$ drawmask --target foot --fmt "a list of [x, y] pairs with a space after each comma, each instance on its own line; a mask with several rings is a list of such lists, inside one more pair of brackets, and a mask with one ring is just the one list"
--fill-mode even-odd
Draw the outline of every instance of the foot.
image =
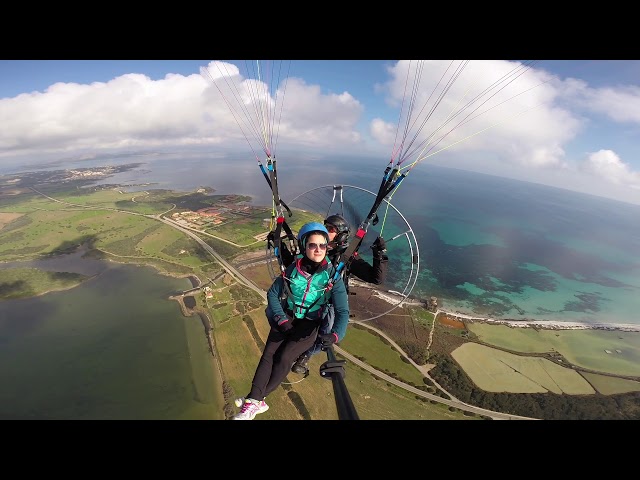
[[305, 352], [304, 354], [300, 355], [292, 367], [292, 372], [300, 374], [307, 374], [309, 370], [307, 364], [310, 358]]
[[257, 414], [263, 413], [267, 411], [269, 407], [264, 400], [259, 401], [251, 398], [247, 398], [242, 405], [241, 411], [233, 417], [233, 420], [253, 420]]

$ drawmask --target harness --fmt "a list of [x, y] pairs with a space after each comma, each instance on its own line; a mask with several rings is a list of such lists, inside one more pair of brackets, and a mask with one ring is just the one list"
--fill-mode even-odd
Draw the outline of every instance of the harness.
[[[263, 164], [259, 163], [262, 172], [272, 191], [274, 205], [277, 210], [277, 216], [272, 213], [272, 226], [274, 218], [276, 226], [267, 236], [267, 249], [272, 248], [279, 265], [281, 275], [284, 281], [284, 291], [288, 298], [292, 297], [286, 272], [291, 259], [301, 254], [298, 241], [286, 221], [283, 208], [287, 210], [288, 216], [292, 217], [292, 212], [279, 196], [277, 178], [276, 160], [269, 155], [267, 162], [268, 176]], [[325, 288], [325, 298], [341, 275], [348, 295], [349, 289], [350, 264], [358, 255], [358, 251], [366, 234], [370, 224], [376, 225], [379, 221], [377, 211], [385, 198], [395, 190], [406, 176], [406, 173], [400, 174], [397, 166], [392, 169], [390, 163], [386, 168], [375, 200], [366, 218], [359, 226], [354, 238], [349, 244], [345, 251], [338, 255], [331, 263], [335, 271], [330, 277]], [[342, 188], [334, 185], [334, 197], [331, 203], [335, 200], [336, 190], [338, 190], [342, 201]]]
[[[267, 249], [273, 249], [274, 254], [278, 260], [281, 275], [284, 276], [288, 261], [291, 256], [295, 256], [299, 250], [298, 242], [290, 227], [287, 223], [284, 214], [285, 208], [290, 218], [293, 215], [290, 209], [280, 197], [278, 188], [277, 177], [277, 170], [275, 157], [268, 156], [266, 160], [267, 166], [267, 171], [260, 161], [259, 166], [272, 192], [274, 208], [272, 214], [271, 225], [272, 229], [267, 236]], [[283, 255], [288, 258], [283, 260]], [[273, 228], [275, 222], [275, 230]]]
[[358, 254], [357, 252], [366, 234], [370, 224], [376, 225], [379, 221], [377, 211], [383, 201], [391, 192], [397, 188], [406, 176], [407, 173], [399, 174], [397, 166], [391, 169], [391, 165], [387, 165], [376, 198], [365, 220], [359, 226], [354, 238], [350, 243], [343, 255], [346, 261], [340, 261], [336, 267], [336, 274], [332, 280], [334, 283], [342, 272], [345, 271], [348, 279], [349, 272], [349, 268], [353, 260]]
[[[318, 319], [322, 316], [323, 310], [323, 306], [329, 303], [328, 301], [333, 284], [332, 279], [334, 275], [332, 271], [336, 267], [325, 259], [320, 267], [323, 271], [307, 276], [300, 270], [299, 265], [302, 259], [302, 255], [297, 255], [295, 261], [287, 268], [283, 277], [283, 281], [284, 287], [280, 299], [285, 309], [291, 310], [293, 318], [301, 318], [308, 317], [310, 311], [318, 312]], [[300, 303], [295, 301], [295, 296], [290, 285], [294, 284], [296, 291], [302, 299]], [[316, 297], [306, 306], [305, 301], [310, 297]], [[304, 284], [304, 293], [300, 290]], [[320, 307], [313, 309], [319, 303], [320, 301]], [[304, 279], [303, 283], [300, 279]]]

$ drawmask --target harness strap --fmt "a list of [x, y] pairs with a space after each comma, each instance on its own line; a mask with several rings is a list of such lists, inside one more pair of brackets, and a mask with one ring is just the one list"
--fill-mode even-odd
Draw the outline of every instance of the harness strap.
[[[283, 238], [289, 241], [288, 250], [293, 256], [297, 255], [299, 249], [296, 238], [286, 221], [281, 206], [287, 210], [289, 217], [293, 216], [291, 210], [279, 196], [277, 177], [277, 169], [275, 157], [268, 156], [266, 161], [269, 172], [268, 176], [262, 163], [258, 164], [272, 192], [273, 200], [275, 206], [277, 210], [276, 226], [274, 231], [269, 232], [267, 239], [267, 247], [273, 246], [274, 254], [278, 260], [281, 275], [284, 276], [287, 265], [285, 265], [282, 256]], [[284, 238], [282, 232], [283, 228], [285, 233]]]
[[398, 168], [396, 167], [392, 170], [390, 165], [386, 167], [377, 196], [367, 217], [359, 226], [354, 239], [349, 245], [344, 254], [347, 260], [338, 264], [338, 272], [345, 270], [348, 272], [351, 263], [357, 254], [357, 252], [366, 234], [370, 224], [376, 225], [378, 222], [377, 210], [382, 202], [392, 191], [398, 187], [402, 180], [406, 177], [406, 172], [398, 176]]
[[[333, 278], [337, 281], [337, 273], [329, 277], [329, 281], [323, 289], [323, 294], [317, 297], [315, 301], [306, 307], [293, 301], [293, 294], [290, 288], [285, 275], [286, 271], [283, 274], [283, 293], [280, 300], [291, 299], [294, 307], [305, 310], [305, 317], [311, 308], [321, 299], [323, 300], [322, 306], [328, 304], [328, 298], [334, 283]], [[287, 268], [289, 276], [291, 275], [296, 266], [296, 261]]]

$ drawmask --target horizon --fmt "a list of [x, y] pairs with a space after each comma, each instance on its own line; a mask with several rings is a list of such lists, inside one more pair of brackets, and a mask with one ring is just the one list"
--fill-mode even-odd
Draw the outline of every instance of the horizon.
[[[633, 262], [638, 230], [633, 221], [638, 212], [638, 206], [549, 186], [489, 175], [477, 179], [477, 173], [431, 165], [428, 170], [416, 171], [413, 179], [404, 184], [403, 193], [392, 200], [393, 211], [399, 209], [397, 217], [384, 215], [384, 221], [377, 227], [369, 227], [369, 242], [376, 235], [393, 236], [400, 231], [412, 232], [414, 247], [394, 242], [390, 252], [402, 265], [388, 277], [393, 290], [407, 292], [411, 297], [424, 298], [426, 294], [446, 300], [445, 311], [457, 311], [477, 317], [522, 320], [529, 319], [628, 325], [637, 304], [637, 262]], [[193, 192], [200, 187], [210, 187], [215, 195], [252, 195], [251, 205], [266, 207], [251, 192], [269, 198], [270, 192], [261, 175], [250, 175], [226, 169], [213, 174], [216, 168], [198, 158], [183, 164], [177, 175], [173, 159], [155, 164], [141, 164], [90, 184], [129, 185], [136, 191], [152, 189]], [[333, 186], [324, 182], [333, 175], [332, 160], [321, 178], [309, 167], [299, 164], [291, 174], [300, 182], [285, 182], [290, 187], [310, 186], [305, 179], [313, 178], [321, 182], [295, 198], [292, 194], [283, 197], [292, 209], [316, 204], [323, 213], [331, 199], [330, 191], [320, 196], [317, 189]], [[356, 185], [356, 190], [346, 189], [344, 200], [351, 206], [349, 211], [368, 212], [375, 189], [365, 188], [372, 197], [360, 194], [364, 183], [377, 183], [372, 172], [366, 172], [355, 162], [342, 171], [346, 186]], [[407, 268], [419, 246], [422, 269]], [[201, 184], [202, 178], [216, 178], [214, 184]], [[417, 204], [414, 199], [423, 194], [424, 201]], [[407, 227], [398, 224], [402, 219]]]
[[[250, 157], [261, 153], [246, 143], [250, 141], [200, 70], [223, 64], [241, 86], [257, 80], [246, 61], [174, 60], [0, 60], [0, 114], [7, 128], [0, 135], [0, 171], [76, 159], [91, 158], [121, 153], [178, 152], [212, 155], [236, 154]], [[640, 117], [640, 91], [637, 84], [640, 60], [551, 60], [534, 63], [519, 79], [522, 83], [509, 99], [491, 111], [458, 129], [438, 148], [443, 150], [420, 158], [417, 162], [458, 169], [529, 182], [640, 205], [640, 149], [635, 141]], [[277, 146], [313, 159], [327, 154], [390, 157], [394, 151], [393, 133], [399, 122], [403, 92], [410, 63], [385, 60], [306, 60], [291, 62], [287, 86]], [[460, 87], [449, 93], [451, 104], [442, 107], [444, 114], [451, 111], [452, 105], [496, 80], [497, 72], [508, 72], [521, 62], [487, 60], [470, 62]], [[422, 71], [421, 94], [427, 96], [450, 61], [426, 61]]]

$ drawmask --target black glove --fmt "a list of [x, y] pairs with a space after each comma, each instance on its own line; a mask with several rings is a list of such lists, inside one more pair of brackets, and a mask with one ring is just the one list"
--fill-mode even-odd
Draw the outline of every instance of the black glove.
[[372, 245], [371, 248], [373, 251], [374, 256], [378, 256], [382, 255], [386, 253], [386, 243], [383, 237], [379, 236], [378, 236]]
[[328, 333], [330, 334], [324, 334], [318, 335], [318, 337], [322, 346], [322, 348], [327, 348], [336, 343], [336, 335], [332, 333]]
[[277, 327], [276, 327], [278, 331], [284, 334], [288, 333], [293, 327], [292, 320], [288, 315], [284, 317], [277, 315], [273, 318], [276, 323]]

